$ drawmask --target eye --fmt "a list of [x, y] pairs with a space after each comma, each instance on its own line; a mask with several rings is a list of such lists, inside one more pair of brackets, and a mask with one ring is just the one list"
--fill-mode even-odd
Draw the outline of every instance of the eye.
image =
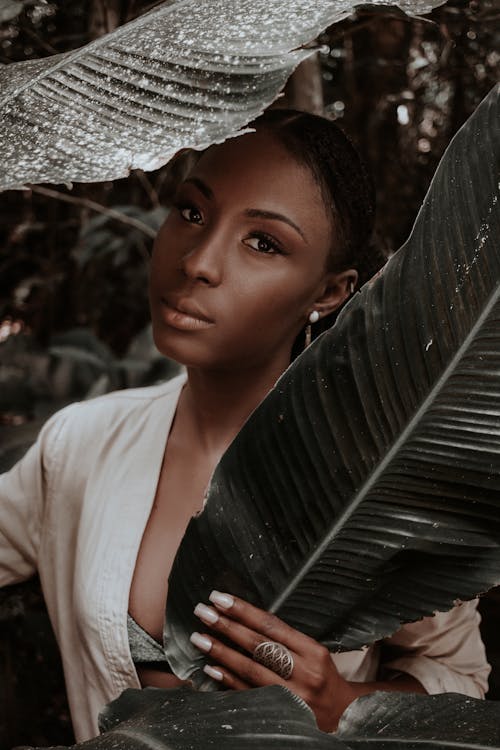
[[256, 251], [263, 254], [284, 254], [282, 249], [278, 243], [271, 237], [263, 233], [255, 233], [244, 241], [244, 243]]
[[179, 211], [183, 219], [189, 223], [198, 224], [202, 224], [202, 216], [200, 211], [193, 205], [180, 204], [176, 206]]

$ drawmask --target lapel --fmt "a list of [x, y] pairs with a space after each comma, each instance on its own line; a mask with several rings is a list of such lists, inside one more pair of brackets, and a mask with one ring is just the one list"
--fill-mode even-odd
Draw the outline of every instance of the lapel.
[[97, 625], [110, 675], [117, 690], [132, 686], [140, 687], [130, 654], [126, 623], [130, 586], [141, 541], [154, 501], [165, 449], [180, 393], [186, 380], [184, 373], [170, 381], [163, 392], [146, 402], [143, 409], [133, 411], [130, 417], [126, 414], [117, 436], [113, 441], [112, 454], [106, 459], [114, 470], [108, 471], [99, 495], [105, 511], [100, 515], [102, 525], [98, 534], [100, 550], [96, 550], [99, 567], [96, 602]]

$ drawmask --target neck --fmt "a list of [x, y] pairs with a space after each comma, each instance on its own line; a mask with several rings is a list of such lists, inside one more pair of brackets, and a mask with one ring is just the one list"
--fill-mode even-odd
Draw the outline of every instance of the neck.
[[270, 366], [251, 369], [232, 370], [204, 370], [188, 368], [188, 382], [182, 394], [178, 410], [192, 429], [197, 438], [198, 444], [208, 453], [221, 455], [232, 441], [254, 409], [259, 405], [287, 366], [288, 362], [273, 362]]

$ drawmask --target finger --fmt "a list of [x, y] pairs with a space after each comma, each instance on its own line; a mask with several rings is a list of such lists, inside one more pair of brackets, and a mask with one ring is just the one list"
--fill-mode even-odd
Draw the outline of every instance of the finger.
[[228, 617], [214, 609], [199, 602], [194, 610], [194, 614], [205, 624], [209, 626], [213, 630], [229, 639], [253, 655], [255, 649], [263, 640], [263, 635]]
[[219, 612], [224, 612], [225, 616], [243, 624], [248, 628], [264, 636], [263, 640], [272, 640], [281, 643], [299, 655], [308, 656], [315, 653], [321, 646], [313, 639], [288, 625], [275, 615], [258, 608], [243, 600], [228, 594], [216, 591], [212, 591], [209, 598]]
[[286, 682], [277, 674], [257, 662], [227, 646], [211, 636], [195, 632], [191, 634], [190, 639], [193, 644], [203, 652], [210, 655], [211, 660], [221, 665], [223, 670], [227, 670], [236, 676], [236, 678], [254, 687], [273, 685], [279, 685], [291, 687], [291, 681]]
[[[292, 671], [296, 680], [304, 673], [304, 660], [290, 649], [284, 648], [287, 653], [280, 656], [278, 652], [274, 654], [276, 665], [265, 660], [271, 656], [268, 648], [266, 655], [260, 653], [260, 658], [255, 658], [257, 648], [267, 642], [263, 635], [252, 630], [243, 625], [220, 614], [214, 609], [199, 603], [195, 608], [194, 613], [206, 624], [223, 637], [224, 642], [231, 641], [229, 648], [234, 651], [232, 642], [249, 652], [253, 660], [264, 666], [267, 670], [277, 674], [284, 679], [290, 678]], [[284, 670], [290, 670], [290, 674]]]
[[251, 686], [235, 675], [228, 670], [219, 665], [207, 665], [204, 666], [203, 670], [206, 674], [217, 682], [223, 685], [229, 689], [238, 690], [245, 690], [250, 688]]

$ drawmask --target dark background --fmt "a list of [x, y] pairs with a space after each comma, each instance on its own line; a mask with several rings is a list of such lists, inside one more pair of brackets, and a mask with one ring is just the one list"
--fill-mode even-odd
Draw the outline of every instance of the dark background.
[[[170, 166], [153, 173], [135, 172], [127, 179], [93, 185], [75, 185], [71, 193], [63, 186], [42, 186], [28, 191], [3, 193], [0, 197], [0, 471], [21, 455], [48, 414], [69, 401], [115, 388], [151, 382], [168, 375], [172, 368], [154, 353], [147, 326], [146, 261], [154, 231], [163, 218], [178, 173]], [[438, 161], [453, 135], [497, 80], [500, 59], [499, 0], [452, 0], [425, 18], [408, 18], [395, 9], [363, 8], [319, 37], [328, 50], [301, 66], [287, 85], [283, 104], [331, 114], [355, 141], [375, 177], [378, 204], [377, 241], [386, 255], [396, 250], [407, 237]], [[19, 744], [69, 744], [72, 740], [57, 652], [44, 611], [37, 580], [0, 592], [0, 750]], [[77, 48], [159, 3], [138, 0], [89, 0], [72, 4], [64, 0], [24, 0], [17, 8], [21, 11], [0, 23], [0, 62], [7, 64]], [[490, 697], [499, 698], [499, 595], [493, 591], [482, 602], [484, 634], [492, 663], [497, 666], [492, 675]]]

